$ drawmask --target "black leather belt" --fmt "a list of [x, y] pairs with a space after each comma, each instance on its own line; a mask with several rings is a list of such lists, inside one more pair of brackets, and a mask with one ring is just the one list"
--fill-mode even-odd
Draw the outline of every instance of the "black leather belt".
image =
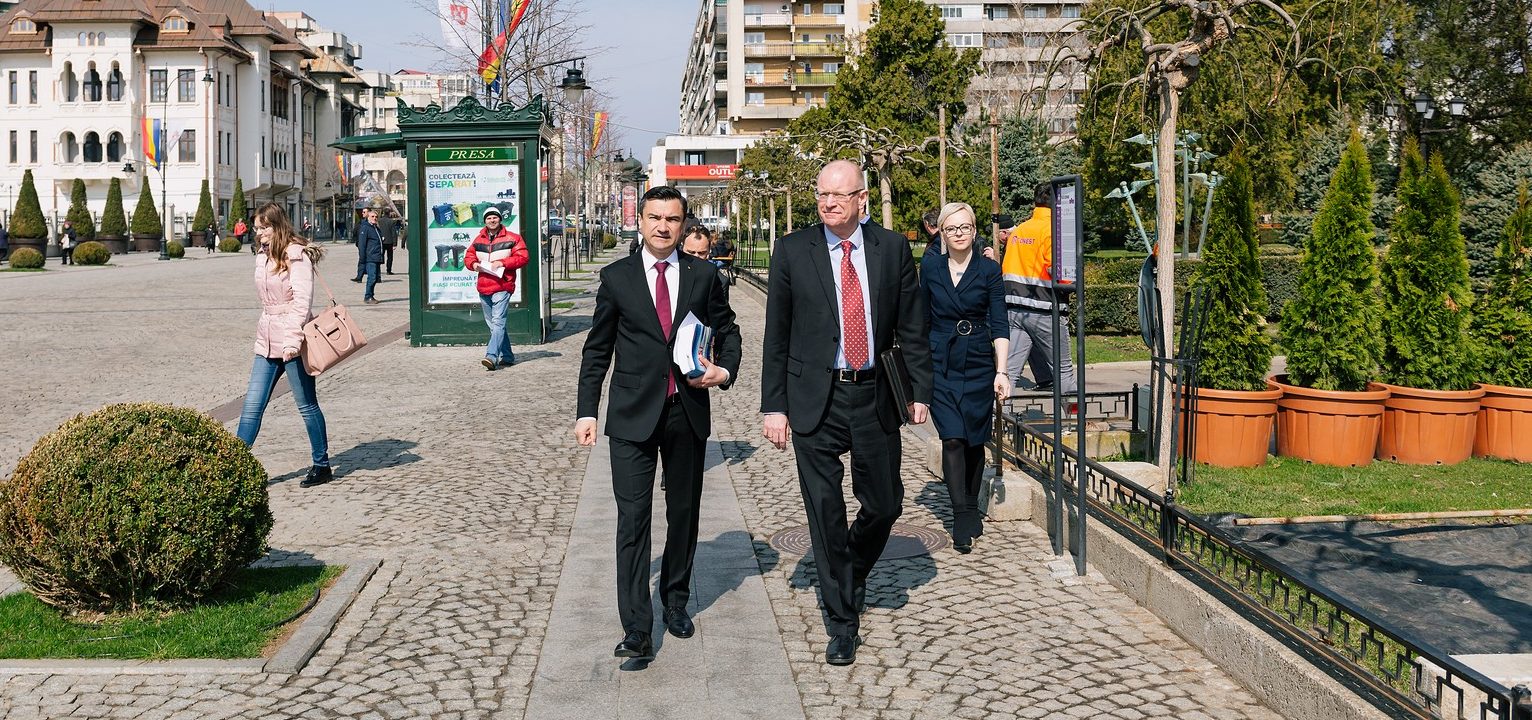
[[876, 377], [876, 368], [869, 368], [861, 370], [832, 369], [832, 378], [833, 382], [853, 384], [873, 381]]
[[963, 320], [959, 320], [954, 326], [954, 331], [957, 335], [966, 336], [972, 334], [974, 331], [974, 323], [965, 319]]

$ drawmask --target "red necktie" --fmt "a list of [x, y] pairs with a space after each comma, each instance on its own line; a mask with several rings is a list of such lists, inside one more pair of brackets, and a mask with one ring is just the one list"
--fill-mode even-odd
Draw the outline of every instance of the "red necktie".
[[869, 358], [869, 347], [866, 326], [865, 312], [859, 279], [852, 258], [853, 244], [849, 241], [841, 241], [843, 256], [840, 267], [842, 296], [841, 301], [845, 359], [849, 369], [858, 370], [866, 366]]
[[[665, 261], [661, 261], [654, 264], [657, 274], [655, 285], [655, 302], [658, 318], [664, 337], [668, 341], [671, 336], [673, 318], [666, 274], [669, 263]], [[669, 369], [670, 363], [667, 357], [667, 389], [666, 398], [676, 393], [676, 387], [674, 375]]]

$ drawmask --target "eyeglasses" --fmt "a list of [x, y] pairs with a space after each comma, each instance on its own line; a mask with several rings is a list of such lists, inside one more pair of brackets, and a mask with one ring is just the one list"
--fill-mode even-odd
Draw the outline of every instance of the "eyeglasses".
[[816, 191], [815, 196], [819, 201], [826, 202], [844, 202], [852, 198], [860, 195], [865, 189], [859, 189], [849, 192], [838, 192]]
[[974, 233], [976, 229], [975, 225], [967, 224], [955, 226], [949, 226], [941, 228], [941, 234], [951, 236], [965, 236]]

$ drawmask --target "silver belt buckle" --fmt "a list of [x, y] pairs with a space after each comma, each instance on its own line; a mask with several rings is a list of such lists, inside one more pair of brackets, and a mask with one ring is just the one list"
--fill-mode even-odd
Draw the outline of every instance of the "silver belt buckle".
[[966, 336], [972, 334], [973, 330], [973, 324], [967, 319], [958, 321], [955, 327], [955, 332], [959, 335]]

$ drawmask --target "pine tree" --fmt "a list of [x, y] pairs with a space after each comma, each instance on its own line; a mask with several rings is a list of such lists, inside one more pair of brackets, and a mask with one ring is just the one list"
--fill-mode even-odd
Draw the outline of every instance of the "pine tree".
[[230, 213], [226, 219], [226, 229], [231, 236], [238, 221], [245, 218], [248, 211], [243, 190], [242, 179], [236, 176]]
[[72, 225], [80, 241], [92, 240], [95, 235], [95, 228], [94, 221], [88, 206], [88, 198], [85, 184], [82, 179], [77, 178], [72, 182], [71, 195], [71, 203], [65, 217]]
[[16, 206], [11, 217], [11, 225], [8, 229], [9, 236], [18, 239], [47, 239], [48, 231], [35, 187], [32, 171], [28, 169], [24, 173], [22, 184]]
[[1519, 186], [1517, 206], [1507, 223], [1496, 256], [1490, 291], [1480, 298], [1473, 327], [1482, 353], [1485, 380], [1498, 385], [1532, 388], [1532, 198], [1525, 183]]
[[110, 181], [99, 234], [103, 237], [120, 238], [126, 237], [128, 233], [122, 198], [120, 179], [115, 177]]
[[1414, 142], [1407, 140], [1402, 157], [1395, 222], [1382, 272], [1382, 293], [1384, 298], [1382, 376], [1387, 382], [1408, 387], [1433, 390], [1471, 390], [1476, 377], [1473, 347], [1468, 331], [1468, 314], [1472, 301], [1464, 240], [1459, 225], [1459, 200], [1438, 154], [1427, 165]]
[[1273, 353], [1272, 341], [1262, 330], [1268, 305], [1258, 258], [1258, 244], [1251, 172], [1242, 150], [1229, 157], [1227, 178], [1219, 185], [1196, 283], [1206, 294], [1203, 357], [1197, 377], [1199, 387], [1238, 391], [1262, 390]]
[[207, 232], [214, 221], [208, 180], [204, 179], [201, 184], [198, 206], [193, 219], [192, 232]]
[[141, 192], [135, 210], [132, 222], [132, 232], [137, 235], [142, 235], [158, 237], [163, 237], [163, 228], [160, 216], [156, 208], [149, 182], [143, 182]]
[[1295, 385], [1330, 391], [1362, 391], [1376, 376], [1382, 351], [1377, 259], [1372, 245], [1376, 230], [1371, 219], [1372, 184], [1370, 163], [1359, 136], [1354, 133], [1346, 148], [1315, 219], [1313, 230], [1306, 242], [1296, 297], [1284, 308], [1282, 332], [1290, 381]]

